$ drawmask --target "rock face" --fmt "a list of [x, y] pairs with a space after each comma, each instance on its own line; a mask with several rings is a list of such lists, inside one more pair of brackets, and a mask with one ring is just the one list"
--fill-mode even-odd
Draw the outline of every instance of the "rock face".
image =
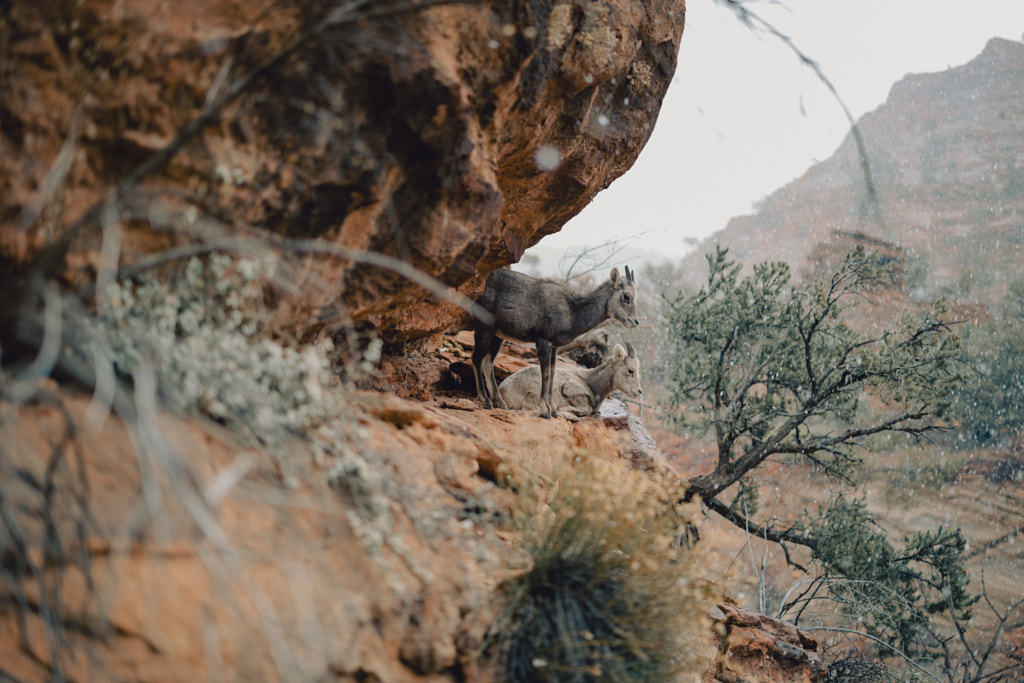
[[[500, 582], [529, 569], [531, 560], [512, 517], [518, 487], [502, 484], [551, 465], [562, 449], [620, 461], [637, 469], [671, 471], [641, 421], [618, 413], [571, 422], [514, 411], [483, 411], [460, 395], [419, 402], [377, 392], [330, 392], [325, 399], [346, 404], [343, 424], [323, 425], [349, 434], [346, 449], [326, 452], [298, 439], [272, 449], [247, 446], [228, 430], [203, 420], [161, 415], [157, 431], [174, 441], [159, 463], [133, 441], [133, 429], [111, 415], [100, 432], [89, 424], [90, 396], [46, 382], [39, 400], [16, 405], [0, 400], [2, 525], [0, 607], [0, 671], [12, 680], [259, 681], [387, 681], [405, 683], [496, 680], [484, 637], [502, 607]], [[816, 642], [789, 624], [724, 605], [717, 657], [703, 677], [708, 681], [818, 681], [822, 670]], [[451, 340], [449, 353], [458, 359], [462, 345]], [[435, 390], [429, 379], [415, 394]]]
[[[122, 266], [175, 244], [210, 243], [250, 236], [316, 241], [285, 246], [303, 258], [277, 309], [276, 326], [301, 331], [319, 328], [337, 303], [357, 326], [373, 325], [388, 344], [401, 344], [467, 321], [461, 308], [426, 297], [422, 288], [390, 270], [309, 252], [337, 246], [394, 256], [472, 297], [490, 271], [518, 260], [524, 249], [559, 228], [632, 164], [651, 133], [674, 68], [686, 10], [681, 0], [519, 0], [497, 3], [399, 2], [298, 4], [225, 0], [164, 4], [143, 0], [87, 0], [75, 3], [45, 1], [0, 4], [0, 258], [23, 265], [85, 215], [88, 223], [74, 238], [61, 275], [71, 285], [89, 284], [100, 267], [100, 222], [108, 241], [118, 234]], [[140, 178], [139, 166], [180, 142], [180, 150]], [[118, 186], [114, 211], [86, 213]], [[189, 123], [205, 116], [208, 124], [183, 137]]]
[[[575, 428], [564, 422], [515, 417], [494, 423], [484, 413], [442, 409], [372, 392], [331, 396], [349, 402], [349, 432], [360, 455], [325, 454], [313, 459], [308, 444], [296, 443], [278, 451], [244, 449], [232, 434], [195, 420], [163, 419], [161, 426], [176, 446], [168, 469], [137, 460], [129, 430], [113, 419], [100, 435], [81, 430], [89, 398], [51, 386], [46, 389], [51, 404], [1, 405], [5, 440], [0, 487], [5, 514], [2, 539], [3, 605], [0, 609], [0, 671], [12, 680], [259, 681], [491, 681], [480, 655], [484, 633], [495, 615], [492, 594], [498, 581], [525, 566], [513, 529], [496, 522], [508, 507], [508, 491], [494, 486], [495, 470], [515, 452], [542, 452], [546, 444], [572, 441]], [[577, 437], [604, 446], [610, 439], [590, 427]], [[65, 462], [61, 450], [74, 433], [75, 463]], [[147, 504], [143, 486], [157, 493]]]
[[816, 683], [823, 680], [827, 672], [821, 661], [821, 647], [817, 640], [788, 622], [751, 612], [732, 605], [724, 604], [719, 606], [725, 616], [721, 621], [725, 632], [716, 668], [709, 675], [709, 681], [728, 683], [768, 681], [791, 683]]
[[981, 302], [997, 301], [1024, 261], [1024, 100], [1024, 43], [993, 38], [980, 56], [965, 65], [937, 73], [909, 75], [894, 85], [886, 102], [858, 122], [866, 148], [878, 198], [870, 203], [853, 137], [849, 135], [832, 157], [812, 167], [803, 176], [769, 196], [755, 215], [734, 218], [724, 230], [712, 236], [688, 261], [695, 272], [702, 273], [703, 255], [714, 242], [730, 247], [730, 255], [745, 263], [785, 259], [799, 271], [820, 244], [862, 233], [906, 249], [909, 294], [929, 299], [941, 296]]

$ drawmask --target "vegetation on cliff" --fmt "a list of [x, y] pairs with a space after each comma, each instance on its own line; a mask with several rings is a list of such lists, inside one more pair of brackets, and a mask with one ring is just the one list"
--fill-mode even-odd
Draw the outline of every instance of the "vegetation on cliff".
[[492, 626], [493, 647], [501, 664], [502, 679], [513, 683], [540, 681], [583, 683], [590, 681], [659, 682], [707, 666], [710, 625], [707, 611], [713, 599], [712, 585], [700, 578], [701, 552], [691, 539], [693, 511], [672, 504], [678, 483], [670, 479], [632, 470], [624, 463], [606, 460], [576, 448], [560, 455], [554, 455], [550, 471], [532, 473], [528, 484], [520, 490], [515, 516], [532, 562], [529, 571], [506, 582], [507, 606]]
[[[689, 494], [752, 537], [779, 544], [789, 563], [805, 571], [803, 556], [814, 565], [807, 581], [781, 602], [778, 613], [799, 622], [828, 602], [837, 616], [821, 628], [860, 634], [884, 657], [898, 655], [921, 672], [921, 663], [940, 661], [937, 671], [973, 681], [1008, 675], [1000, 665], [973, 655], [978, 646], [963, 641], [976, 604], [983, 599], [999, 627], [994, 633], [969, 633], [989, 653], [1020, 602], [997, 609], [983, 590], [968, 590], [967, 543], [960, 529], [938, 527], [906, 536], [900, 546], [879, 528], [858, 493], [863, 457], [880, 438], [913, 442], [957, 434], [969, 398], [975, 421], [1002, 419], [1004, 426], [1016, 413], [992, 394], [1014, 395], [1011, 387], [996, 388], [995, 377], [1005, 385], [1020, 357], [1007, 341], [1002, 358], [962, 337], [941, 302], [899, 315], [891, 328], [857, 311], [884, 297], [896, 284], [890, 260], [858, 246], [821, 277], [804, 286], [791, 286], [787, 263], [757, 263], [746, 276], [723, 247], [707, 257], [709, 272], [706, 284], [695, 292], [679, 291], [662, 299], [666, 329], [655, 352], [667, 362], [663, 387], [667, 420], [678, 430], [710, 437], [714, 454], [714, 470], [688, 479]], [[814, 506], [800, 515], [761, 507], [762, 467], [768, 463], [807, 464], [837, 485], [834, 493], [814, 495]], [[1011, 312], [1001, 324], [1008, 330], [987, 340], [1008, 339], [1016, 318]]]

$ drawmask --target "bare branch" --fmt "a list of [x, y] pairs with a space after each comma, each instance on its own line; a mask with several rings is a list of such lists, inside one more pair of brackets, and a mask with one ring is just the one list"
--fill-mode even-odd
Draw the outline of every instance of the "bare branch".
[[141, 272], [173, 261], [221, 251], [254, 251], [265, 250], [268, 246], [298, 253], [312, 253], [331, 256], [386, 269], [396, 273], [415, 283], [442, 300], [459, 307], [486, 323], [493, 321], [493, 316], [469, 298], [406, 262], [388, 255], [315, 240], [284, 239], [269, 235], [261, 238], [234, 238], [202, 244], [191, 244], [169, 249], [138, 260], [119, 269], [118, 278], [130, 278]]
[[[644, 231], [626, 237], [610, 239], [595, 245], [583, 245], [573, 252], [567, 252], [560, 261], [571, 259], [571, 262], [567, 268], [563, 268], [561, 262], [559, 266], [563, 273], [563, 279], [570, 280], [580, 277], [611, 265], [614, 258], [630, 245], [631, 241], [638, 239], [651, 231]], [[587, 261], [585, 271], [574, 273], [576, 266]], [[609, 250], [598, 260], [594, 255], [605, 249]]]
[[[803, 529], [799, 530], [795, 528], [779, 531], [756, 523], [739, 514], [717, 499], [703, 499], [703, 504], [723, 517], [739, 528], [770, 541], [777, 543], [784, 547], [787, 542], [803, 546], [813, 550], [818, 545], [816, 539], [804, 534]], [[805, 572], [807, 570], [798, 564], [791, 562], [789, 563]]]
[[828, 90], [841, 108], [849, 124], [857, 149], [869, 205], [874, 209], [873, 216], [877, 223], [881, 220], [876, 188], [871, 171], [865, 143], [856, 119], [832, 82], [827, 76], [819, 64], [800, 49], [790, 37], [782, 32], [769, 22], [747, 8], [743, 0], [721, 0], [735, 12], [744, 23], [759, 26], [780, 41], [796, 55], [800, 62], [809, 68]]
[[882, 646], [908, 663], [931, 679], [940, 683], [940, 680], [903, 652], [897, 648], [882, 640], [865, 632], [847, 628], [822, 626], [816, 627], [808, 627], [806, 626], [801, 629], [810, 632], [816, 631], [845, 633], [862, 637]]
[[332, 10], [327, 16], [293, 39], [277, 52], [262, 61], [246, 74], [231, 82], [218, 97], [207, 103], [199, 115], [180, 129], [175, 137], [166, 146], [154, 153], [117, 184], [106, 192], [104, 199], [93, 205], [57, 239], [46, 246], [34, 263], [35, 274], [42, 279], [48, 279], [62, 262], [69, 248], [81, 233], [98, 222], [106, 206], [115, 205], [143, 180], [164, 167], [194, 138], [206, 128], [218, 121], [225, 108], [237, 100], [258, 79], [274, 69], [304, 45], [331, 28], [374, 17], [388, 16], [442, 4], [459, 4], [470, 0], [424, 0], [377, 5], [364, 9], [370, 0], [353, 0]]
[[[9, 398], [16, 403], [22, 402], [35, 393], [40, 379], [50, 376], [60, 357], [60, 350], [63, 339], [63, 299], [56, 284], [48, 282], [43, 289], [43, 326], [38, 345], [33, 347], [38, 349], [35, 359], [15, 376], [9, 390]], [[21, 328], [22, 324], [15, 324], [14, 327]]]

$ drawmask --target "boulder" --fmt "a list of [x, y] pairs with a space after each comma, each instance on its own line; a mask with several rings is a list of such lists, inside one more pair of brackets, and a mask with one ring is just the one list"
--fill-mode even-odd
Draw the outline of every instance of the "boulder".
[[[501, 3], [393, 2], [300, 5], [267, 1], [155, 4], [147, 0], [84, 0], [74, 3], [46, 1], [1, 6], [0, 255], [15, 279], [50, 246], [65, 285], [89, 286], [101, 268], [102, 232], [123, 266], [186, 243], [216, 248], [278, 250], [292, 257], [267, 328], [301, 335], [344, 324], [374, 328], [388, 345], [396, 347], [469, 322], [463, 309], [430, 296], [404, 274], [361, 261], [352, 250], [395, 258], [472, 298], [490, 271], [517, 261], [527, 247], [556, 231], [633, 163], [652, 131], [675, 66], [685, 13], [683, 2], [668, 0], [515, 0]], [[98, 210], [110, 198], [114, 211]]]

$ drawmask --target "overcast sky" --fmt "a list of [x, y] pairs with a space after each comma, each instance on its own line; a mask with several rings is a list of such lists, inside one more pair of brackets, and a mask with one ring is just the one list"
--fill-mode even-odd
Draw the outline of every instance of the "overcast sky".
[[[673, 256], [688, 252], [687, 240], [702, 239], [725, 227], [729, 218], [752, 212], [752, 204], [800, 175], [815, 162], [830, 157], [850, 128], [842, 110], [811, 70], [801, 65], [795, 54], [775, 37], [745, 27], [731, 10], [712, 0], [688, 0], [686, 28], [682, 40], [678, 67], [653, 134], [633, 168], [616, 181], [558, 233], [542, 240], [540, 246], [557, 248], [593, 244], [644, 233], [631, 244]], [[801, 51], [819, 63], [856, 119], [883, 104], [892, 85], [906, 74], [940, 71], [966, 63], [978, 55], [992, 36], [1021, 40], [1024, 35], [1024, 0], [765, 0], [746, 4], [790, 38]]]

